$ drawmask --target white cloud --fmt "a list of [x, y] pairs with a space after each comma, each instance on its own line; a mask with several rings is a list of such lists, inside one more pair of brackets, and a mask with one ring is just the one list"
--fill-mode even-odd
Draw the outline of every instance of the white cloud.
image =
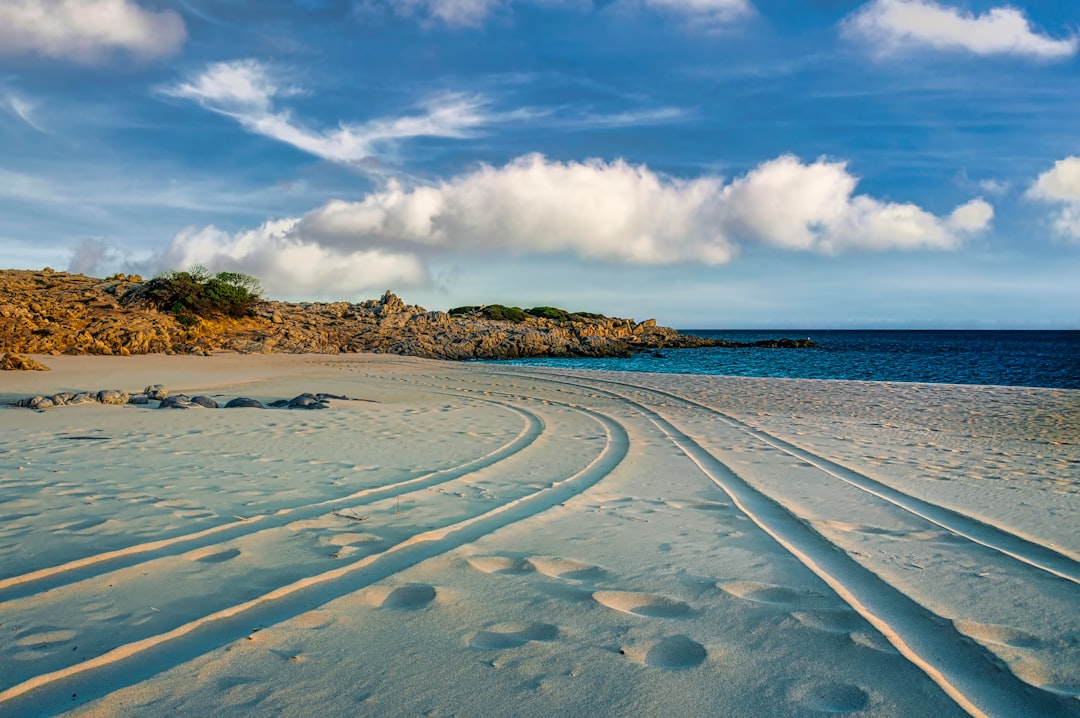
[[1080, 242], [1080, 156], [1071, 156], [1056, 162], [1053, 168], [1041, 174], [1026, 193], [1028, 197], [1049, 203], [1059, 205], [1054, 217], [1055, 230], [1062, 236]]
[[426, 268], [417, 256], [383, 249], [343, 250], [319, 245], [297, 237], [293, 231], [297, 220], [289, 219], [266, 223], [255, 229], [230, 235], [212, 226], [200, 229], [188, 228], [175, 237], [162, 255], [151, 261], [155, 268], [183, 269], [198, 263], [214, 271], [239, 271], [257, 276], [264, 289], [272, 296], [338, 296], [366, 290], [380, 290], [390, 286], [411, 288], [426, 286], [428, 281]]
[[967, 234], [985, 229], [994, 215], [991, 207], [981, 200], [975, 200], [956, 209], [949, 218], [942, 219], [913, 204], [888, 203], [863, 195], [852, 196], [858, 180], [847, 171], [846, 163], [821, 159], [806, 165], [793, 156], [787, 155], [765, 163], [744, 176], [733, 180], [723, 191], [726, 223], [745, 238], [784, 248], [834, 253], [849, 249], [881, 250], [900, 249], [951, 249], [960, 245]]
[[39, 132], [46, 133], [45, 128], [40, 124], [35, 116], [37, 105], [36, 103], [10, 91], [5, 93], [0, 93], [0, 110], [3, 110], [13, 115], [26, 124]]
[[498, 0], [400, 0], [397, 4], [401, 9], [412, 10], [421, 9], [430, 17], [453, 26], [475, 26], [480, 24], [491, 10], [502, 3]]
[[209, 110], [234, 119], [250, 132], [274, 139], [326, 160], [342, 163], [355, 163], [384, 152], [392, 152], [398, 141], [419, 136], [457, 138], [470, 137], [476, 128], [499, 118], [484, 111], [485, 104], [481, 97], [449, 93], [429, 98], [424, 105], [422, 114], [395, 118], [379, 118], [363, 123], [341, 124], [333, 130], [319, 131], [310, 129], [295, 120], [289, 111], [275, 109], [274, 99], [301, 94], [297, 87], [279, 87], [268, 67], [257, 61], [249, 59], [213, 64], [191, 81], [164, 88], [164, 94], [192, 100]]
[[995, 179], [986, 179], [978, 182], [978, 187], [988, 194], [997, 195], [1003, 195], [1009, 192], [1011, 185], [1009, 182]]
[[1080, 202], [1080, 157], [1072, 156], [1056, 162], [1053, 168], [1041, 174], [1028, 192], [1029, 196], [1036, 199], [1052, 202], [1067, 202], [1076, 203]]
[[643, 167], [633, 167], [624, 162], [550, 162], [539, 155], [528, 155], [499, 168], [487, 166], [432, 187], [406, 190], [395, 184], [358, 202], [334, 202], [305, 216], [297, 230], [326, 242], [372, 246], [410, 246], [421, 251], [468, 252], [504, 251], [519, 254], [568, 252], [591, 259], [646, 264], [701, 260], [717, 263], [729, 260], [733, 248], [717, 223], [709, 220], [709, 201], [718, 195], [719, 179], [667, 180]]
[[3, 0], [0, 4], [0, 54], [33, 54], [82, 62], [95, 62], [118, 50], [125, 51], [138, 58], [151, 59], [172, 55], [179, 50], [186, 38], [185, 26], [180, 16], [170, 9], [158, 12], [144, 9], [131, 0]]
[[1009, 6], [994, 8], [979, 16], [932, 0], [872, 0], [844, 21], [843, 32], [873, 44], [876, 52], [885, 55], [908, 47], [928, 46], [941, 50], [962, 50], [978, 55], [1004, 54], [1025, 56], [1047, 60], [1065, 58], [1076, 54], [1080, 43], [1076, 37], [1056, 39], [1037, 33], [1021, 11]]
[[266, 279], [267, 288], [345, 290], [428, 283], [426, 260], [433, 257], [563, 255], [616, 264], [721, 264], [733, 260], [743, 243], [760, 243], [783, 249], [835, 253], [851, 249], [870, 250], [954, 249], [972, 234], [988, 228], [994, 214], [991, 205], [977, 198], [941, 218], [915, 205], [886, 202], [854, 193], [858, 180], [848, 172], [845, 163], [820, 159], [810, 164], [782, 155], [729, 182], [714, 176], [689, 179], [670, 178], [622, 161], [555, 162], [533, 153], [499, 167], [485, 166], [435, 185], [408, 189], [395, 182], [354, 202], [334, 200], [300, 218], [284, 220], [232, 236], [210, 228], [180, 234], [161, 259], [165, 267], [183, 267], [197, 261], [211, 268], [249, 272]]
[[114, 245], [101, 239], [85, 239], [72, 250], [72, 255], [68, 265], [67, 271], [71, 273], [80, 273], [89, 276], [99, 276], [103, 267], [114, 264], [123, 259], [123, 253]]
[[948, 218], [947, 225], [951, 230], [961, 233], [972, 233], [981, 231], [988, 228], [994, 217], [994, 209], [990, 204], [981, 198], [976, 198], [954, 209]]

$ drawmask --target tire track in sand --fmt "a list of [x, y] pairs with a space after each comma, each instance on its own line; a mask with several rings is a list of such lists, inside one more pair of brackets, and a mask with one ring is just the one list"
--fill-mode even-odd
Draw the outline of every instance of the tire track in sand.
[[[544, 432], [544, 422], [538, 414], [498, 401], [482, 398], [485, 403], [498, 404], [522, 417], [524, 426], [512, 440], [486, 454], [453, 467], [448, 467], [398, 482], [372, 487], [322, 501], [278, 509], [273, 512], [249, 517], [237, 517], [237, 521], [212, 527], [199, 531], [92, 555], [60, 564], [0, 579], [0, 603], [20, 598], [30, 594], [79, 581], [94, 575], [85, 569], [93, 568], [103, 572], [134, 566], [149, 560], [202, 548], [274, 528], [299, 520], [315, 517], [340, 504], [351, 503], [355, 506], [402, 495], [418, 490], [435, 487], [497, 464], [510, 458], [532, 445]], [[203, 542], [207, 537], [215, 540]]]
[[[529, 373], [531, 377], [607, 395], [632, 407], [646, 418], [715, 484], [745, 516], [832, 588], [834, 592], [879, 631], [909, 661], [920, 669], [963, 709], [973, 716], [1011, 718], [1022, 715], [1059, 716], [1080, 716], [1080, 703], [1028, 684], [1011, 672], [994, 654], [967, 638], [950, 622], [914, 600], [866, 568], [779, 503], [755, 488], [657, 411], [620, 393], [596, 387], [580, 377], [581, 383], [541, 373]], [[648, 389], [665, 397], [719, 412], [674, 394]], [[600, 383], [619, 384], [597, 379]]]
[[[1046, 545], [956, 511], [919, 499], [791, 442], [782, 439], [705, 404], [667, 391], [598, 378], [591, 381], [659, 395], [714, 415], [729, 426], [797, 459], [847, 484], [874, 496], [953, 534], [1063, 579], [1080, 585], [1080, 562]], [[631, 400], [616, 392], [609, 392], [618, 398]], [[594, 390], [594, 386], [574, 384]]]
[[77, 686], [81, 701], [92, 699], [152, 676], [192, 658], [250, 634], [252, 625], [263, 626], [275, 624], [392, 576], [423, 561], [458, 548], [499, 529], [534, 516], [556, 506], [598, 483], [620, 464], [629, 451], [630, 441], [626, 429], [612, 418], [593, 410], [565, 405], [594, 419], [603, 429], [605, 440], [602, 451], [579, 471], [544, 488], [506, 502], [486, 512], [449, 525], [415, 534], [383, 551], [314, 576], [306, 577], [254, 598], [188, 622], [163, 633], [122, 645], [78, 664], [29, 678], [0, 692], [0, 706], [14, 714], [51, 714], [71, 708], [72, 688]]

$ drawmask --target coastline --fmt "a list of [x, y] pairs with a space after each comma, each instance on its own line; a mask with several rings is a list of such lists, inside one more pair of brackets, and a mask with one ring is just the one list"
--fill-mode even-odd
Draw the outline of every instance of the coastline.
[[1008, 713], [1017, 706], [1074, 716], [1080, 705], [1080, 610], [1080, 528], [1074, 507], [1080, 488], [1080, 390], [572, 371], [370, 355], [217, 355], [209, 356], [43, 357], [52, 372], [4, 373], [0, 401], [65, 390], [167, 386], [172, 390], [282, 399], [310, 390], [353, 396], [321, 412], [211, 410], [186, 412], [96, 405], [0, 411], [0, 483], [3, 487], [0, 665], [0, 709], [82, 715], [191, 714], [229, 707], [264, 713], [340, 715], [495, 714], [773, 715], [824, 712], [884, 715]]

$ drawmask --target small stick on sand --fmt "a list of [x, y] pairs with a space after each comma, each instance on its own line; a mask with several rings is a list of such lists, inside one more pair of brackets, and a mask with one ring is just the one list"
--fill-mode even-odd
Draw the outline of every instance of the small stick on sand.
[[346, 513], [338, 511], [335, 506], [332, 510], [332, 514], [339, 517], [352, 520], [359, 521], [364, 521], [368, 520], [369, 516], [360, 516], [353, 513]]

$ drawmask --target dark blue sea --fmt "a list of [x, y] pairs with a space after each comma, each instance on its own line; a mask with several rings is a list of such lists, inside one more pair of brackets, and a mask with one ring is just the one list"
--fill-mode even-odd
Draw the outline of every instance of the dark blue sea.
[[517, 364], [590, 369], [774, 377], [1047, 387], [1080, 389], [1080, 331], [856, 330], [835, 330], [727, 331], [681, 330], [685, 333], [743, 342], [788, 337], [813, 339], [819, 347], [803, 349], [739, 348], [665, 349], [657, 353], [645, 352], [626, 358], [596, 359], [531, 359], [512, 362]]

